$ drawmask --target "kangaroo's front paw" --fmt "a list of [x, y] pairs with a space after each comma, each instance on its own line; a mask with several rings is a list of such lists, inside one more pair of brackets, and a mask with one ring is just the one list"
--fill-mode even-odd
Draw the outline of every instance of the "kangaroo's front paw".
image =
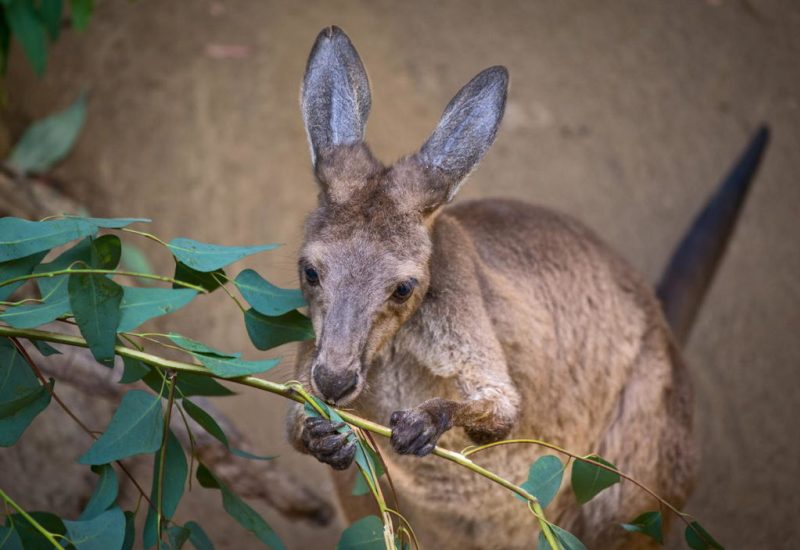
[[391, 435], [391, 443], [395, 451], [400, 454], [413, 454], [419, 456], [424, 456], [432, 452], [439, 438], [450, 426], [449, 415], [444, 412], [437, 414], [418, 407], [413, 409], [397, 411], [392, 414], [390, 419]]
[[342, 434], [337, 431], [342, 425], [320, 417], [309, 417], [304, 422], [304, 427], [302, 437], [304, 443], [309, 453], [322, 462], [328, 464], [336, 470], [343, 470], [349, 467], [355, 457], [356, 444], [353, 440], [349, 440], [349, 433]]

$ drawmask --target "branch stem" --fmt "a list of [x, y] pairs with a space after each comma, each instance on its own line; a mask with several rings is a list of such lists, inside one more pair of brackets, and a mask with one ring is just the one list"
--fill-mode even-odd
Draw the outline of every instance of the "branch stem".
[[63, 550], [63, 548], [56, 539], [52, 533], [51, 533], [39, 523], [12, 499], [0, 488], [0, 498], [13, 508], [47, 540], [56, 548], [60, 550]]
[[17, 282], [40, 278], [50, 278], [63, 275], [76, 274], [86, 274], [117, 275], [135, 277], [156, 280], [175, 284], [187, 288], [195, 290], [200, 293], [205, 294], [209, 292], [203, 287], [184, 282], [173, 278], [159, 275], [136, 272], [118, 270], [96, 269], [65, 269], [56, 271], [30, 274], [16, 277], [0, 282], [1, 287]]

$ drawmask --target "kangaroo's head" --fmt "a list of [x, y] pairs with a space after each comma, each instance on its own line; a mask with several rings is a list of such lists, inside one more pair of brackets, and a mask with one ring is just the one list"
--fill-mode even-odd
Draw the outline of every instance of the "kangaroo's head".
[[332, 404], [344, 405], [356, 398], [363, 389], [366, 371], [377, 355], [418, 308], [428, 290], [430, 257], [432, 252], [430, 232], [436, 213], [450, 200], [493, 141], [504, 110], [508, 79], [506, 68], [494, 67], [484, 70], [459, 91], [446, 108], [436, 129], [419, 151], [388, 167], [375, 159], [364, 142], [364, 133], [372, 99], [367, 75], [358, 54], [345, 33], [335, 26], [322, 30], [310, 53], [301, 93], [301, 107], [311, 151], [312, 166], [320, 188], [319, 207], [309, 215], [299, 261], [300, 279], [316, 334], [316, 344], [309, 374], [314, 392]]

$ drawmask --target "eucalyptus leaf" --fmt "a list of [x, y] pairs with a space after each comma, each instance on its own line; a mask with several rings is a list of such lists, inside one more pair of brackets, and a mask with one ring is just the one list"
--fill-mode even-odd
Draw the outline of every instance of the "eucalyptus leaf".
[[83, 220], [99, 228], [114, 229], [119, 229], [135, 223], [149, 223], [152, 221], [147, 218], [103, 218], [91, 217], [71, 216], [67, 216], [66, 219], [72, 219]]
[[0, 550], [24, 550], [22, 542], [18, 533], [14, 527], [14, 524], [8, 527], [0, 526]]
[[253, 361], [249, 361], [233, 358], [227, 358], [196, 353], [191, 354], [204, 366], [213, 373], [222, 378], [233, 378], [258, 374], [266, 372], [279, 364], [280, 359], [270, 359]]
[[[596, 465], [577, 460], [573, 463], [571, 480], [573, 489], [578, 503], [583, 504], [588, 502], [603, 490], [619, 482], [620, 478], [619, 474], [607, 470]], [[610, 467], [615, 468], [613, 464], [596, 455], [591, 455], [584, 457]]]
[[115, 507], [91, 519], [78, 521], [64, 521], [68, 537], [73, 547], [77, 550], [107, 550], [121, 548], [125, 540], [126, 526], [125, 515], [119, 508]]
[[177, 238], [170, 241], [167, 246], [179, 261], [192, 269], [202, 272], [212, 272], [250, 255], [260, 252], [274, 249], [279, 245], [273, 244], [246, 247], [226, 246], [204, 243], [185, 238]]
[[[40, 263], [47, 253], [47, 251], [42, 251], [17, 259], [0, 263], [0, 283], [22, 276], [30, 275], [36, 266]], [[21, 281], [0, 287], [0, 301], [4, 301], [8, 299], [16, 289], [23, 285], [25, 281]]]
[[193, 521], [189, 521], [184, 525], [190, 532], [190, 541], [196, 550], [214, 550], [213, 544], [205, 532], [200, 525]]
[[47, 54], [47, 38], [45, 29], [39, 19], [32, 2], [25, 0], [7, 0], [4, 7], [6, 19], [10, 30], [19, 41], [29, 61], [38, 75], [42, 75], [46, 66]]
[[155, 452], [160, 448], [163, 435], [163, 416], [160, 398], [140, 390], [131, 390], [125, 394], [108, 427], [104, 433], [78, 461], [82, 464], [104, 464], [134, 455]]
[[[129, 271], [146, 274], [154, 274], [155, 272], [149, 260], [140, 247], [131, 244], [123, 242], [122, 247], [122, 255], [121, 264], [123, 269]], [[142, 286], [152, 286], [154, 281], [140, 277], [136, 279]]]
[[222, 492], [223, 506], [227, 513], [246, 529], [252, 533], [269, 548], [276, 550], [283, 550], [285, 547], [278, 536], [259, 514], [243, 501], [224, 484], [219, 481], [203, 464], [198, 464], [196, 476], [202, 486], [208, 488], [217, 488]]
[[[207, 273], [195, 270], [176, 260], [176, 269], [173, 278], [179, 281], [204, 288], [208, 292], [212, 292], [221, 286], [225, 281], [225, 273], [223, 269], [218, 269]], [[173, 283], [173, 288], [183, 288], [180, 284]]]
[[53, 355], [58, 355], [62, 353], [47, 342], [41, 340], [30, 340], [41, 354], [46, 357]]
[[[527, 481], [520, 486], [538, 499], [542, 508], [546, 508], [556, 495], [561, 485], [564, 471], [564, 466], [558, 458], [552, 455], [545, 455], [536, 460], [530, 468]], [[519, 499], [523, 498], [515, 494]]]
[[58, 39], [60, 33], [62, 14], [63, 4], [62, 0], [48, 0], [39, 3], [39, 13], [42, 21], [48, 34], [50, 39], [54, 41]]
[[690, 548], [694, 550], [723, 550], [723, 546], [718, 543], [697, 521], [692, 521], [685, 531], [685, 539]]
[[384, 538], [384, 526], [381, 520], [375, 515], [370, 515], [358, 520], [345, 529], [342, 533], [335, 550], [381, 550], [385, 549]]
[[[123, 364], [124, 368], [119, 383], [126, 384], [130, 384], [142, 379], [144, 377], [150, 372], [150, 367], [138, 360], [127, 357], [123, 357]], [[154, 391], [158, 391], [158, 387], [157, 389]]]
[[206, 431], [231, 451], [232, 454], [244, 458], [256, 460], [271, 460], [275, 456], [263, 456], [257, 455], [238, 449], [231, 447], [227, 436], [214, 418], [198, 405], [186, 398], [181, 402], [186, 413]]
[[169, 550], [180, 550], [189, 540], [191, 533], [185, 526], [174, 525], [167, 530], [168, 540], [168, 546]]
[[242, 355], [239, 353], [227, 353], [206, 345], [197, 341], [175, 333], [171, 333], [167, 335], [171, 341], [182, 349], [187, 351], [206, 355], [210, 355], [225, 358], [237, 358]]
[[254, 346], [260, 350], [267, 350], [289, 342], [310, 340], [314, 338], [314, 331], [309, 319], [296, 311], [273, 317], [260, 314], [252, 308], [245, 313], [245, 323], [248, 334]]
[[630, 523], [620, 524], [627, 532], [639, 532], [652, 538], [663, 545], [662, 522], [662, 517], [660, 512], [656, 511], [642, 513]]
[[[72, 148], [84, 124], [86, 115], [87, 96], [83, 92], [71, 105], [64, 110], [36, 122], [27, 129], [12, 150], [7, 162], [14, 169], [22, 173], [35, 172], [46, 172], [67, 155]], [[44, 33], [44, 29], [39, 23], [39, 32]]]
[[70, 0], [71, 12], [73, 27], [77, 30], [81, 31], [86, 29], [92, 14], [94, 6], [94, 0]]
[[55, 281], [50, 281], [52, 286], [47, 287], [48, 293], [43, 295], [44, 303], [36, 304], [26, 304], [10, 307], [0, 314], [0, 319], [13, 327], [23, 329], [36, 327], [50, 322], [71, 312], [67, 288], [68, 279], [64, 277], [57, 277]]
[[198, 294], [194, 290], [182, 288], [178, 289], [157, 288], [123, 287], [124, 294], [120, 306], [121, 317], [117, 331], [122, 332], [132, 331], [148, 320], [153, 318], [171, 313], [178, 310], [188, 304]]
[[[163, 516], [168, 519], [172, 518], [183, 495], [188, 475], [188, 466], [182, 446], [174, 434], [170, 431], [166, 442], [164, 460], [163, 492], [161, 499]], [[149, 506], [143, 533], [143, 543], [145, 548], [149, 548], [155, 544], [157, 536], [156, 527], [156, 511]], [[159, 498], [158, 483], [160, 468], [160, 460], [161, 452], [154, 454], [153, 478], [151, 492], [151, 501], [155, 504]]]
[[42, 412], [49, 404], [51, 399], [51, 394], [39, 381], [31, 370], [22, 356], [8, 338], [0, 338], [0, 407], [7, 407], [9, 413], [0, 419], [0, 447], [7, 447], [15, 444], [36, 416]]
[[121, 316], [120, 307], [123, 296], [123, 290], [121, 286], [104, 276], [96, 274], [82, 273], [74, 273], [69, 276], [68, 288], [70, 305], [81, 333], [88, 343], [90, 350], [97, 361], [112, 366], [115, 353], [116, 333]]
[[273, 285], [264, 279], [254, 270], [246, 269], [237, 276], [234, 282], [245, 300], [258, 312], [267, 316], [275, 316], [283, 314], [307, 305], [300, 289], [283, 289]]
[[[13, 523], [15, 529], [24, 545], [25, 550], [53, 550], [52, 544], [25, 518], [19, 514], [12, 514], [8, 516], [10, 524]], [[66, 535], [66, 529], [63, 521], [54, 514], [45, 512], [32, 512], [28, 514], [40, 525], [49, 532], [55, 535]]]
[[99, 515], [104, 512], [112, 506], [118, 496], [119, 486], [118, 479], [113, 467], [109, 464], [91, 466], [92, 471], [98, 474], [99, 478], [94, 491], [79, 518], [81, 520], [89, 520]]
[[91, 265], [99, 269], [114, 270], [118, 265], [121, 258], [121, 241], [116, 235], [106, 234], [92, 240], [91, 247]]
[[[585, 546], [577, 537], [565, 530], [555, 525], [550, 524], [552, 531], [557, 542], [562, 546], [563, 550], [587, 550]], [[552, 548], [546, 539], [543, 532], [540, 531], [537, 548], [537, 550], [558, 550]]]
[[26, 257], [39, 252], [46, 251], [74, 240], [93, 235], [97, 232], [97, 227], [80, 219], [68, 220], [52, 220], [40, 222], [35, 222], [13, 217], [0, 218], [0, 262]]
[[129, 511], [124, 512], [126, 522], [125, 529], [125, 538], [121, 550], [132, 550], [136, 536], [136, 526], [135, 515]]

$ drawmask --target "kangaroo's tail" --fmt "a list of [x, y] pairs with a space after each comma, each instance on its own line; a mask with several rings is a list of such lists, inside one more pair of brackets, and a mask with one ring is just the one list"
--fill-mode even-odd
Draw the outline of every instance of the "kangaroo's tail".
[[769, 129], [763, 125], [756, 133], [746, 149], [692, 224], [688, 232], [678, 245], [657, 287], [657, 294], [662, 303], [667, 320], [679, 344], [685, 343], [705, 294], [723, 255], [741, 209], [769, 141]]

